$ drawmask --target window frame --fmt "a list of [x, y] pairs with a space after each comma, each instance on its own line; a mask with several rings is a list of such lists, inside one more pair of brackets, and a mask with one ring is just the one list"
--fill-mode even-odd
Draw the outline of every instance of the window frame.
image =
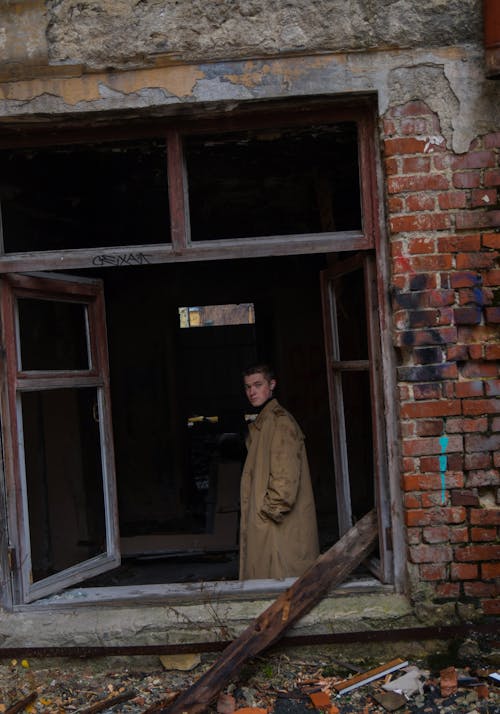
[[[5, 363], [6, 377], [3, 381], [1, 413], [3, 423], [5, 476], [7, 488], [7, 518], [9, 526], [9, 553], [12, 560], [10, 570], [14, 571], [12, 594], [16, 602], [27, 603], [53, 593], [118, 565], [120, 561], [119, 546], [117, 497], [116, 491], [104, 302], [102, 280], [70, 277], [63, 274], [50, 275], [8, 274], [0, 277], [0, 308], [2, 324], [2, 347], [5, 351]], [[28, 503], [23, 442], [23, 419], [21, 409], [21, 397], [22, 393], [77, 388], [95, 387], [97, 396], [106, 537], [106, 552], [76, 564], [36, 582], [32, 583]], [[86, 305], [89, 370], [37, 370], [23, 371], [20, 367], [19, 324], [17, 310], [17, 298], [65, 301]]]

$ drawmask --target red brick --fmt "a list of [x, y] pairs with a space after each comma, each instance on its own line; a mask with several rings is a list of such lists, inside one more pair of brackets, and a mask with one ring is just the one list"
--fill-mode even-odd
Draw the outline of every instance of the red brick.
[[457, 344], [447, 347], [446, 352], [446, 359], [449, 361], [463, 361], [467, 360], [468, 356], [468, 350], [466, 345]]
[[[384, 143], [385, 156], [408, 154], [423, 153], [426, 143], [425, 139], [405, 138], [396, 138], [392, 139], [386, 139]], [[485, 164], [483, 165], [493, 166], [494, 164]]]
[[438, 240], [438, 248], [439, 252], [445, 252], [449, 251], [454, 252], [460, 251], [463, 252], [480, 250], [481, 244], [480, 234], [474, 234], [472, 235], [459, 235], [439, 237]]
[[495, 563], [481, 563], [481, 570], [483, 580], [488, 580], [498, 578], [500, 578], [500, 562]]
[[499, 598], [491, 600], [483, 600], [482, 605], [483, 611], [485, 615], [500, 615], [500, 599]]
[[461, 398], [474, 397], [478, 397], [483, 396], [484, 392], [484, 382], [477, 380], [473, 380], [475, 381], [459, 382], [455, 384], [455, 390], [456, 396]]
[[487, 186], [496, 186], [500, 185], [500, 169], [490, 169], [485, 171], [484, 178], [484, 184]]
[[500, 396], [500, 380], [496, 379], [494, 380], [489, 380], [485, 382], [485, 390], [486, 396]]
[[446, 490], [443, 494], [441, 491], [426, 491], [421, 494], [422, 506], [423, 509], [433, 509], [437, 508], [441, 509], [443, 507], [443, 503], [448, 503], [448, 493]]
[[500, 249], [500, 233], [486, 233], [488, 234], [483, 234], [482, 239], [482, 246], [493, 249]]
[[498, 588], [495, 583], [488, 583], [480, 581], [470, 582], [464, 583], [464, 594], [469, 597], [482, 598], [494, 598], [498, 593]]
[[452, 506], [479, 506], [479, 497], [470, 489], [468, 490], [463, 489], [459, 490], [452, 490], [450, 494], [451, 498], [451, 502]]
[[478, 399], [474, 400], [463, 400], [463, 412], [465, 415], [480, 414], [491, 414], [500, 413], [500, 400], [492, 399]]
[[430, 169], [430, 157], [404, 157], [402, 164], [402, 173], [407, 174], [424, 173], [428, 173]]
[[487, 323], [492, 323], [496, 324], [500, 323], [500, 309], [499, 305], [494, 307], [485, 307], [485, 319]]
[[432, 383], [426, 384], [415, 384], [413, 387], [413, 394], [415, 400], [439, 399], [442, 395], [442, 384]]
[[491, 545], [471, 545], [463, 547], [457, 547], [455, 550], [455, 560], [459, 562], [482, 561], [488, 561], [500, 559], [500, 545]]
[[[440, 490], [442, 486], [442, 482], [440, 474], [408, 473], [404, 475], [404, 487], [405, 491], [417, 491]], [[445, 488], [459, 488], [463, 486], [463, 474], [460, 472], [456, 473], [450, 472], [445, 473]]]
[[461, 288], [458, 290], [459, 304], [464, 305], [470, 304], [483, 305], [491, 301], [492, 295], [491, 289], [484, 289], [477, 287], [473, 288]]
[[436, 588], [436, 595], [441, 598], [456, 600], [459, 598], [460, 592], [460, 584], [456, 583], [440, 583]]
[[499, 472], [495, 469], [490, 469], [486, 470], [473, 470], [469, 471], [466, 481], [466, 485], [469, 487], [477, 488], [476, 487], [495, 486], [500, 484]]
[[443, 434], [443, 419], [433, 419], [431, 420], [421, 420], [417, 421], [416, 432], [418, 436], [435, 436]]
[[420, 495], [416, 494], [404, 494], [404, 507], [407, 509], [417, 509], [421, 508], [421, 499]]
[[[483, 346], [478, 344], [473, 344], [468, 347], [468, 354], [471, 360], [476, 361], [481, 360], [483, 356]], [[464, 365], [464, 367], [461, 371], [462, 376], [472, 376], [470, 372], [467, 369], [467, 365]], [[479, 374], [475, 371], [474, 376], [484, 376], [482, 370]], [[475, 366], [477, 367], [477, 361]]]
[[436, 241], [432, 238], [420, 238], [410, 238], [407, 244], [408, 246], [408, 251], [409, 255], [413, 255], [421, 253], [434, 253], [436, 249]]
[[[481, 377], [492, 378], [498, 375], [497, 365], [495, 363], [479, 361], [466, 362], [461, 368], [461, 372], [460, 373], [463, 378], [470, 379]], [[482, 347], [478, 345], [479, 350], [482, 351]]]
[[396, 133], [397, 132], [395, 122], [391, 119], [384, 119], [383, 124], [383, 128], [384, 134], [388, 135], [392, 135]]
[[397, 157], [386, 158], [384, 163], [385, 165], [385, 170], [387, 175], [394, 175], [398, 173], [399, 169], [399, 162]]
[[434, 307], [449, 306], [453, 304], [455, 299], [453, 290], [432, 290], [427, 293], [428, 303], [430, 307]]
[[452, 192], [442, 193], [438, 195], [438, 203], [441, 210], [445, 210], [463, 208], [467, 207], [467, 195], [465, 191], [454, 191]]
[[423, 528], [422, 536], [425, 543], [439, 543], [448, 542], [450, 538], [449, 535], [449, 527], [444, 525], [440, 526], [427, 527]]
[[[472, 208], [481, 206], [484, 207], [495, 205], [497, 201], [497, 194], [496, 189], [473, 189], [471, 197], [471, 204]], [[465, 208], [465, 203], [464, 206], [460, 206]]]
[[454, 320], [456, 325], [469, 325], [480, 324], [482, 315], [482, 310], [480, 306], [476, 306], [472, 307], [462, 307], [453, 309]]
[[497, 534], [497, 528], [473, 527], [471, 530], [471, 541], [476, 542], [482, 542], [495, 541]]
[[500, 227], [500, 210], [487, 211], [477, 210], [469, 212], [464, 211], [457, 214], [455, 219], [455, 223], [457, 230], [469, 229], [487, 227], [485, 228], [496, 227]]
[[446, 400], [442, 400], [419, 402], [406, 404], [401, 407], [401, 414], [403, 418], [434, 417], [438, 416], [457, 415], [461, 413], [461, 402], [458, 400]]
[[429, 581], [444, 580], [447, 578], [447, 566], [440, 564], [439, 565], [433, 564], [424, 564], [419, 566], [419, 570], [421, 579], [425, 581]]
[[493, 344], [491, 345], [485, 345], [484, 351], [484, 355], [486, 360], [500, 360], [500, 344]]
[[415, 191], [440, 190], [444, 190], [448, 188], [448, 180], [444, 174], [423, 174], [421, 175], [389, 177], [387, 184], [387, 189], [390, 194], [397, 193]]
[[[432, 133], [432, 128], [433, 122], [428, 120], [428, 118], [418, 117], [413, 118], [402, 118], [400, 124], [401, 133], [407, 135], [420, 135]], [[435, 150], [436, 144], [431, 147]], [[428, 150], [424, 146], [424, 150]]]
[[496, 166], [496, 157], [494, 151], [475, 151], [477, 152], [472, 152], [459, 156], [452, 157], [451, 162], [452, 168], [456, 170], [473, 169], [491, 167]]
[[434, 526], [446, 524], [458, 524], [464, 522], [466, 517], [466, 510], [462, 507], [439, 507], [407, 511], [405, 515], [406, 523], [409, 527], [424, 526]]
[[465, 436], [465, 448], [466, 452], [490, 452], [500, 450], [500, 434], [483, 435], [481, 434], [473, 434]]
[[393, 196], [388, 198], [388, 208], [390, 213], [401, 213], [404, 209], [404, 202], [402, 198], [395, 196]]
[[470, 521], [471, 525], [490, 526], [500, 526], [500, 509], [492, 508], [490, 509], [470, 509]]
[[480, 417], [478, 418], [452, 418], [447, 420], [446, 425], [446, 429], [447, 433], [471, 433], [485, 432], [488, 426], [488, 421], [486, 417]]
[[411, 212], [415, 211], [419, 211], [434, 210], [435, 204], [435, 200], [433, 194], [423, 193], [414, 193], [409, 195], [406, 199], [405, 203], [407, 211]]
[[460, 288], [464, 288], [469, 287], [474, 288], [480, 286], [482, 281], [480, 276], [477, 272], [469, 271], [463, 271], [461, 272], [453, 273], [450, 278], [451, 287], [455, 289]]
[[500, 147], [500, 132], [495, 132], [484, 136], [483, 140], [484, 142], [484, 147], [487, 149], [491, 148]]
[[456, 259], [456, 268], [459, 270], [480, 270], [492, 267], [499, 254], [495, 251], [490, 252], [484, 252], [472, 253], [470, 252], [457, 254]]
[[451, 579], [456, 581], [457, 580], [476, 580], [478, 577], [478, 566], [474, 564], [452, 563], [451, 566]]
[[[426, 438], [421, 438], [410, 440], [405, 440], [403, 443], [403, 454], [413, 456], [436, 454], [442, 454], [442, 449], [440, 439], [436, 437], [430, 437]], [[445, 454], [446, 453], [455, 452], [461, 452], [463, 449], [463, 441], [462, 436], [449, 436]]]
[[481, 180], [480, 176], [478, 172], [454, 172], [452, 182], [454, 187], [459, 188], [475, 188], [480, 186]]
[[421, 541], [420, 537], [421, 529], [419, 528], [407, 528], [407, 541], [409, 545], [415, 545], [420, 543]]
[[418, 256], [411, 258], [410, 263], [411, 267], [415, 272], [428, 271], [450, 270], [452, 267], [452, 256], [447, 254], [437, 254], [430, 256]]
[[465, 469], [483, 469], [491, 467], [491, 454], [487, 452], [485, 453], [479, 453], [465, 454], [464, 461], [464, 465]]
[[467, 543], [469, 540], [469, 534], [467, 526], [455, 526], [450, 528], [450, 543], [454, 544], [463, 543]]
[[[398, 216], [392, 217], [390, 220], [391, 232], [410, 232], [417, 231], [440, 230], [446, 229], [450, 227], [450, 219], [447, 214], [432, 213]], [[480, 225], [494, 225], [491, 222], [487, 223], [482, 222]]]
[[453, 558], [451, 546], [446, 545], [423, 545], [413, 546], [409, 549], [411, 563], [438, 563], [451, 562]]
[[437, 117], [431, 110], [426, 103], [420, 100], [412, 100], [403, 105], [396, 106], [390, 109], [389, 115], [394, 117], [417, 116], [424, 116]]
[[484, 284], [488, 286], [497, 287], [500, 285], [500, 269], [495, 269], [488, 272], [483, 276]]

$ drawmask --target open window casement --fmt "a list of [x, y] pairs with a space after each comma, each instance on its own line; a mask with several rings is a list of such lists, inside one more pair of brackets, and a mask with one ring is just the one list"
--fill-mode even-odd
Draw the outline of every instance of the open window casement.
[[332, 267], [322, 272], [321, 277], [327, 374], [330, 402], [331, 425], [338, 512], [339, 536], [345, 534], [353, 524], [374, 506], [377, 510], [379, 529], [379, 553], [367, 565], [382, 582], [390, 582], [392, 575], [390, 536], [389, 502], [383, 429], [385, 421], [382, 404], [380, 364], [381, 365], [375, 266], [373, 256], [359, 253], [348, 259], [340, 260]]
[[10, 543], [16, 601], [28, 603], [119, 565], [118, 528], [103, 290], [101, 281], [57, 275], [31, 275], [11, 274], [1, 277], [2, 348], [5, 360], [1, 410], [6, 472]]

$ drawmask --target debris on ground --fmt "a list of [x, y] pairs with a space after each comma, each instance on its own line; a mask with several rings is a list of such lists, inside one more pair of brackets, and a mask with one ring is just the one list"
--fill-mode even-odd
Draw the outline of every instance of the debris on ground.
[[[340, 659], [334, 647], [307, 647], [292, 654], [288, 651], [272, 651], [250, 660], [234, 680], [219, 694], [207, 710], [211, 714], [308, 714], [316, 712], [327, 714], [373, 714], [391, 712], [402, 714], [500, 714], [500, 681], [498, 641], [484, 659], [476, 655], [467, 661], [423, 660], [380, 661], [349, 657], [350, 662]], [[195, 683], [217, 660], [217, 654], [203, 654], [181, 660], [152, 656], [68, 659], [0, 660], [0, 714], [94, 714], [98, 712], [117, 714], [149, 714], [166, 711], [180, 694]], [[338, 691], [339, 683], [365, 681], [353, 689]], [[405, 654], [403, 645], [398, 653]], [[372, 680], [373, 670], [378, 676]]]

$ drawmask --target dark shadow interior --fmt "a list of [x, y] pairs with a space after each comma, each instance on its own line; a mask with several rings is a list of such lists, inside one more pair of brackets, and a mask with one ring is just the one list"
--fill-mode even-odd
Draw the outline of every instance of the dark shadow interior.
[[[122, 567], [87, 582], [89, 586], [237, 579], [239, 480], [244, 457], [245, 415], [249, 412], [241, 387], [241, 368], [255, 360], [271, 361], [278, 373], [278, 398], [294, 415], [304, 430], [315, 493], [322, 550], [338, 539], [334, 473], [319, 275], [336, 256], [305, 255], [82, 270], [77, 274], [103, 279], [106, 304]], [[352, 123], [296, 130], [279, 130], [186, 139], [186, 156], [192, 241], [361, 229], [361, 220], [356, 128]], [[161, 139], [0, 151], [1, 192], [4, 252], [34, 251], [156, 244], [170, 241], [165, 142]], [[82, 497], [66, 485], [68, 474], [80, 473], [88, 491], [93, 491], [97, 467], [85, 454], [95, 439], [95, 396], [61, 399], [61, 394], [35, 394], [24, 398], [25, 446], [32, 533], [40, 579], [80, 560], [50, 526], [51, 519], [75, 522], [73, 547], [90, 557], [101, 550], [102, 515], [91, 497]], [[71, 356], [80, 370], [84, 339], [78, 329], [78, 306], [20, 304], [20, 318], [28, 324], [25, 353], [34, 369], [55, 369], [54, 355]], [[353, 513], [363, 515], [373, 502], [373, 472], [370, 430], [369, 385], [365, 376], [347, 375], [344, 384]], [[225, 305], [253, 305], [255, 322], [181, 328], [179, 308]], [[362, 285], [345, 285], [345, 333], [353, 344], [365, 328]], [[65, 322], [73, 323], [75, 347], [68, 347], [68, 333], [51, 327]], [[45, 337], [36, 338], [36, 327], [45, 324]], [[56, 439], [70, 424], [73, 436]]]

